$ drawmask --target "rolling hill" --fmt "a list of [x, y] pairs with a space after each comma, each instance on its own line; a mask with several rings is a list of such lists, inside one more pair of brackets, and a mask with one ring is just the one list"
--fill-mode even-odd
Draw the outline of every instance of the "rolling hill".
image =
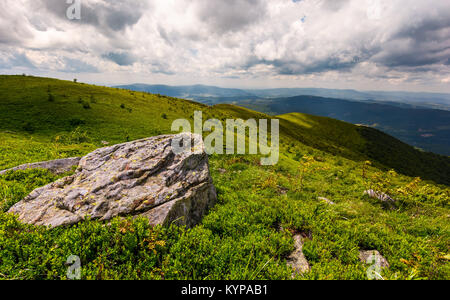
[[[308, 114], [288, 113], [279, 116], [281, 145], [280, 162], [274, 166], [261, 166], [256, 155], [210, 155], [211, 173], [218, 192], [218, 203], [198, 227], [189, 229], [173, 226], [152, 228], [143, 220], [114, 220], [107, 226], [97, 221], [87, 221], [71, 227], [50, 230], [21, 224], [5, 211], [33, 190], [57, 179], [55, 175], [43, 170], [11, 172], [0, 176], [0, 275], [7, 279], [65, 279], [67, 257], [74, 254], [81, 258], [83, 279], [233, 279], [238, 280], [261, 279], [292, 279], [292, 270], [286, 263], [286, 258], [294, 249], [293, 233], [302, 233], [306, 238], [303, 251], [311, 266], [309, 273], [296, 275], [296, 279], [367, 279], [367, 267], [359, 261], [359, 250], [377, 249], [391, 264], [381, 275], [386, 279], [448, 279], [450, 267], [448, 262], [449, 234], [450, 158], [417, 150], [375, 129]], [[182, 117], [191, 121], [195, 110], [203, 111], [204, 119], [215, 118], [223, 121], [232, 118], [276, 118], [265, 114], [229, 104], [211, 106], [171, 97], [44, 78], [21, 76], [0, 76], [0, 170], [30, 162], [84, 155], [103, 146], [171, 132], [171, 122]], [[381, 203], [364, 195], [364, 191], [371, 188], [387, 193], [397, 200], [395, 209], [388, 209]], [[333, 205], [324, 203], [323, 196], [333, 201]]]
[[296, 112], [328, 117], [355, 124], [362, 124], [376, 128], [397, 138], [406, 143], [423, 150], [450, 156], [450, 96], [446, 94], [395, 92], [362, 92], [350, 90], [312, 89], [276, 89], [254, 90], [227, 89], [210, 86], [170, 86], [137, 84], [133, 85], [119, 86], [120, 88], [194, 100], [208, 105], [212, 105], [225, 103], [238, 105], [269, 114], [274, 115]]
[[[1, 76], [0, 81], [1, 95], [9, 95], [0, 102], [0, 110], [10, 113], [0, 115], [0, 130], [26, 133], [45, 138], [63, 136], [79, 127], [85, 128], [91, 139], [100, 145], [101, 141], [105, 140], [111, 143], [116, 143], [164, 133], [170, 133], [171, 121], [180, 118], [192, 119], [195, 110], [204, 110], [204, 119], [215, 118], [223, 119], [240, 117], [246, 119], [253, 118], [258, 119], [271, 117], [249, 110], [245, 110], [233, 105], [219, 105], [211, 107], [201, 104], [168, 97], [160, 97], [145, 93], [141, 94], [120, 89], [112, 89], [40, 78], [24, 77], [9, 77]], [[399, 170], [410, 176], [419, 176], [441, 183], [450, 183], [450, 158], [419, 151], [375, 130], [325, 118], [320, 118], [309, 115], [295, 114], [304, 120], [301, 124], [288, 116], [282, 117], [281, 134], [310, 146], [332, 154], [360, 160], [373, 160], [381, 165]], [[272, 111], [278, 110], [282, 113], [292, 111], [296, 105], [305, 103], [301, 97], [299, 102], [296, 98], [280, 102], [269, 102], [267, 108]], [[339, 107], [341, 102], [326, 103], [336, 109], [336, 113], [347, 111], [347, 107]], [[317, 99], [308, 97], [304, 107], [311, 109]], [[369, 105], [368, 111], [375, 110]], [[300, 126], [309, 122], [310, 126]], [[436, 116], [434, 122], [440, 122]]]
[[378, 129], [391, 135], [413, 146], [429, 151], [449, 156], [450, 154], [450, 111], [420, 108], [416, 108], [402, 107], [380, 103], [357, 102], [338, 99], [316, 97], [310, 96], [296, 96], [296, 97], [273, 99], [247, 100], [237, 101], [236, 104], [252, 109], [275, 115], [296, 112], [300, 112], [320, 116], [328, 117], [344, 121], [355, 124], [362, 124]]

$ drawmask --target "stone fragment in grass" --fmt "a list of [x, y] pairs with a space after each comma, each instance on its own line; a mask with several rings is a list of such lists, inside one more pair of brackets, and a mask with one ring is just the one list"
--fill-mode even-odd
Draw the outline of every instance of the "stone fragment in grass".
[[318, 200], [322, 201], [330, 205], [335, 205], [335, 203], [328, 199], [324, 197], [318, 197]]
[[301, 234], [296, 234], [298, 235], [294, 235], [295, 249], [293, 253], [289, 256], [287, 262], [295, 271], [293, 275], [294, 278], [297, 275], [306, 273], [310, 271], [310, 266], [306, 258], [303, 253], [303, 250], [304, 240]]
[[0, 175], [4, 174], [10, 171], [14, 171], [34, 169], [45, 169], [57, 175], [65, 173], [71, 171], [73, 167], [77, 166], [81, 158], [77, 157], [73, 158], [68, 158], [49, 161], [33, 163], [26, 164], [22, 165], [6, 170], [0, 171]]
[[387, 203], [394, 204], [396, 201], [388, 195], [385, 193], [379, 192], [372, 190], [366, 190], [363, 195], [367, 195], [371, 198], [377, 199], [385, 203]]
[[219, 170], [218, 168], [218, 172], [221, 174], [223, 174], [227, 173], [227, 170], [226, 170], [222, 168], [220, 168]]
[[360, 251], [359, 257], [360, 261], [364, 263], [369, 265], [373, 265], [375, 264], [381, 268], [381, 269], [390, 267], [389, 266], [389, 264], [387, 260], [376, 250], [368, 250], [364, 251]]

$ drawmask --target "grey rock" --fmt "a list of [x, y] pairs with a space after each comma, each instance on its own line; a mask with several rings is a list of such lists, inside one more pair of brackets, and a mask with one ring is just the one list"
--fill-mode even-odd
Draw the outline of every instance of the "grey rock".
[[303, 253], [303, 248], [304, 242], [303, 238], [300, 234], [293, 236], [295, 243], [295, 250], [288, 258], [287, 262], [295, 271], [294, 275], [293, 276], [306, 273], [310, 271], [310, 266], [306, 258]]
[[289, 191], [289, 189], [281, 186], [278, 186], [278, 193], [281, 195], [287, 195], [287, 194]]
[[372, 190], [366, 190], [363, 195], [367, 195], [371, 198], [377, 199], [385, 203], [394, 204], [396, 201], [388, 195], [385, 193], [380, 192]]
[[389, 266], [389, 264], [387, 260], [376, 250], [369, 250], [365, 251], [360, 251], [360, 253], [359, 257], [360, 261], [366, 264], [371, 265], [375, 264], [381, 268], [381, 269], [390, 267]]
[[115, 217], [140, 216], [148, 218], [152, 225], [169, 225], [173, 223], [178, 225], [195, 226], [201, 221], [202, 217], [216, 202], [216, 192], [209, 172], [208, 157], [204, 150], [204, 145], [194, 144], [196, 151], [177, 154], [172, 150], [172, 141], [178, 141], [183, 135], [195, 143], [196, 136], [188, 134], [155, 137], [99, 149], [82, 158], [75, 174], [36, 190], [11, 208], [9, 212], [18, 215], [19, 219], [26, 223], [54, 227], [78, 223], [88, 217], [95, 220], [107, 221]]
[[71, 158], [61, 159], [43, 162], [33, 163], [21, 165], [7, 170], [0, 171], [0, 176], [10, 171], [15, 171], [33, 169], [46, 169], [50, 171], [55, 174], [62, 174], [70, 171], [73, 167], [78, 165], [81, 158], [77, 157]]
[[384, 280], [383, 276], [381, 275], [384, 269], [389, 267], [389, 263], [378, 251], [374, 250], [368, 250], [366, 251], [360, 251], [359, 257], [360, 261], [367, 265], [368, 267], [367, 271], [367, 275], [369, 280]]
[[218, 168], [218, 172], [221, 174], [223, 174], [227, 173], [227, 170], [221, 168], [219, 170]]
[[334, 205], [336, 204], [332, 201], [324, 197], [318, 197], [318, 200], [322, 201], [330, 205]]

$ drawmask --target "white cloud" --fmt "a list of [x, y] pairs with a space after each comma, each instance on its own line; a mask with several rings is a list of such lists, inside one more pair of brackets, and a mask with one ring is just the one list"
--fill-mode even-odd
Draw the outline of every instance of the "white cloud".
[[375, 84], [377, 88], [432, 89], [450, 92], [446, 85], [450, 72], [450, 2], [438, 0], [302, 0], [167, 0], [161, 1], [127, 0], [111, 2], [104, 0], [82, 0], [82, 21], [71, 21], [66, 18], [65, 10], [69, 5], [63, 0], [3, 0], [0, 4], [0, 72], [12, 72], [16, 69], [26, 68], [28, 61], [41, 74], [56, 75], [60, 72], [69, 72], [93, 81], [105, 83], [124, 83], [133, 80], [167, 83], [207, 83], [211, 84], [265, 86], [269, 85], [292, 86], [318, 85], [323, 87], [372, 89]]

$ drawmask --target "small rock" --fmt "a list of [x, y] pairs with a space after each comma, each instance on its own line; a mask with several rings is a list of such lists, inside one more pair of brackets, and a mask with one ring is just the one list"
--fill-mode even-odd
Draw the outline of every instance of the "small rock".
[[365, 251], [360, 251], [359, 259], [363, 263], [370, 266], [367, 272], [368, 278], [372, 280], [374, 279], [377, 280], [384, 279], [381, 275], [382, 270], [386, 268], [389, 268], [389, 264], [387, 260], [376, 250], [369, 250]]
[[289, 191], [289, 189], [281, 186], [278, 186], [278, 193], [281, 195], [287, 195], [287, 194]]
[[374, 262], [379, 264], [381, 268], [388, 268], [389, 264], [387, 260], [376, 250], [368, 250], [366, 251], [360, 251], [360, 253], [359, 257], [361, 262], [372, 265]]
[[302, 248], [303, 250], [304, 241], [302, 235], [298, 234], [293, 237], [295, 242], [295, 250], [288, 258], [287, 262], [293, 269], [294, 267], [295, 272], [293, 276], [306, 273], [310, 271], [310, 266], [306, 258], [303, 253]]
[[4, 174], [10, 171], [15, 171], [33, 169], [46, 169], [53, 173], [58, 175], [71, 171], [72, 167], [77, 166], [81, 158], [77, 157], [73, 158], [60, 159], [49, 161], [33, 163], [21, 165], [7, 170], [0, 171], [0, 175]]
[[101, 144], [106, 146], [107, 145], [111, 144], [110, 143], [106, 141], [102, 141]]
[[221, 168], [219, 170], [218, 168], [218, 172], [221, 174], [223, 174], [227, 173], [227, 170]]
[[396, 201], [388, 195], [384, 193], [375, 191], [373, 190], [368, 190], [364, 192], [364, 195], [368, 195], [371, 198], [377, 199], [385, 203], [395, 203]]
[[318, 197], [318, 200], [325, 202], [330, 205], [335, 205], [335, 203], [328, 199], [323, 197]]

